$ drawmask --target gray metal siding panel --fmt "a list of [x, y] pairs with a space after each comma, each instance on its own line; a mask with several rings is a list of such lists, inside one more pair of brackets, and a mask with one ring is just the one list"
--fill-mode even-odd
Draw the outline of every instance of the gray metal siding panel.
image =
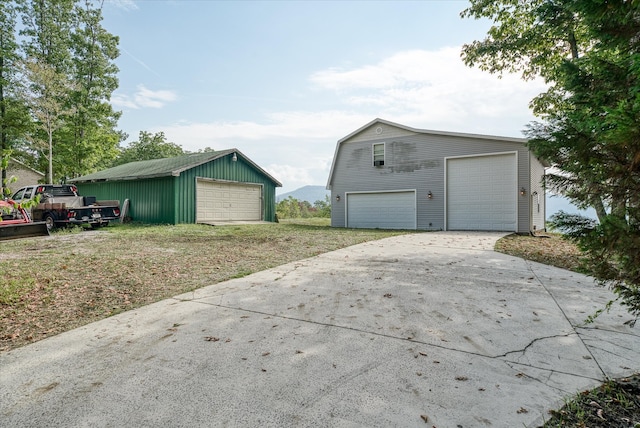
[[534, 229], [538, 231], [546, 229], [546, 209], [545, 170], [544, 166], [535, 156], [531, 155], [531, 181], [530, 185], [531, 191], [531, 201], [532, 223]]
[[[345, 227], [345, 192], [391, 190], [415, 188], [417, 193], [417, 228], [423, 230], [444, 230], [444, 157], [475, 155], [499, 152], [518, 151], [518, 189], [522, 186], [528, 186], [529, 180], [528, 150], [523, 143], [481, 139], [458, 136], [419, 134], [391, 137], [384, 132], [378, 136], [374, 133], [378, 138], [365, 140], [361, 139], [362, 134], [357, 134], [358, 140], [346, 140], [339, 145], [334, 167], [331, 185], [332, 200], [332, 226]], [[381, 167], [373, 167], [371, 160], [372, 143], [385, 142], [385, 165]], [[519, 223], [525, 218], [524, 231], [528, 231], [528, 198], [518, 199]], [[427, 195], [430, 190], [433, 196], [430, 200]], [[337, 195], [341, 195], [341, 202], [336, 200]], [[519, 232], [523, 225], [519, 224]]]
[[[522, 150], [518, 154], [518, 182], [517, 186], [518, 196], [518, 224], [517, 233], [527, 234], [530, 229], [530, 210], [529, 199], [530, 191], [529, 187], [530, 181], [530, 152], [523, 146]], [[519, 193], [522, 188], [526, 189], [524, 196]]]
[[371, 141], [371, 140], [383, 137], [388, 139], [389, 138], [402, 138], [407, 136], [416, 135], [416, 134], [405, 129], [400, 128], [392, 126], [385, 124], [378, 124], [375, 126], [373, 126], [366, 130], [352, 137], [348, 142], [354, 142]]

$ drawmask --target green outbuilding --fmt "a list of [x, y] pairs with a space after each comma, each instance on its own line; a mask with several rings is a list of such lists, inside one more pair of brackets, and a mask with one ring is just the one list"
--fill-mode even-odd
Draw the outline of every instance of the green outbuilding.
[[80, 194], [94, 196], [99, 200], [119, 200], [122, 207], [126, 199], [129, 203], [127, 215], [134, 221], [155, 224], [205, 223], [243, 221], [275, 221], [276, 187], [282, 187], [281, 183], [235, 148], [221, 151], [198, 153], [170, 158], [133, 162], [69, 180], [78, 187]]

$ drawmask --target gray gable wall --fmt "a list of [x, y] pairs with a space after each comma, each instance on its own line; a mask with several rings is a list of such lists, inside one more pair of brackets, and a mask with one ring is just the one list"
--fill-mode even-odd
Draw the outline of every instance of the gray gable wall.
[[[496, 137], [414, 130], [383, 121], [375, 121], [338, 142], [327, 188], [331, 189], [332, 211], [332, 226], [345, 227], [345, 192], [366, 192], [416, 189], [417, 229], [426, 230], [443, 230], [445, 226], [445, 158], [450, 157], [516, 152], [518, 168], [517, 189], [526, 188], [527, 197], [517, 197], [517, 232], [528, 233], [530, 229], [530, 197], [532, 184], [539, 183], [540, 179], [531, 177], [531, 163], [533, 158], [522, 139]], [[372, 166], [372, 145], [376, 143], [385, 143], [385, 166], [377, 167]], [[544, 211], [538, 218], [538, 229], [544, 228]], [[433, 198], [427, 198], [428, 192], [432, 192]], [[341, 196], [341, 201], [337, 201], [336, 196]], [[536, 166], [542, 166], [536, 159]], [[544, 197], [541, 186], [539, 190]]]

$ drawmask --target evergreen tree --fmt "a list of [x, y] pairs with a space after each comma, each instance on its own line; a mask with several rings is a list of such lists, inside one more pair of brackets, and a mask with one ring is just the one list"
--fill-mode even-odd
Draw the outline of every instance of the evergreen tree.
[[549, 90], [532, 101], [534, 112], [543, 120], [529, 125], [527, 132], [531, 148], [536, 154], [552, 163], [561, 172], [547, 175], [547, 184], [565, 194], [580, 207], [593, 206], [598, 214], [599, 224], [587, 222], [566, 215], [556, 219], [578, 242], [586, 254], [585, 267], [604, 284], [610, 285], [637, 318], [640, 314], [640, 130], [640, 120], [640, 2], [620, 0], [538, 0], [530, 2], [474, 0], [463, 16], [492, 18], [498, 25], [492, 27], [486, 39], [464, 46], [463, 57], [468, 65], [477, 65], [491, 72], [520, 71], [525, 78], [540, 75], [549, 85]]

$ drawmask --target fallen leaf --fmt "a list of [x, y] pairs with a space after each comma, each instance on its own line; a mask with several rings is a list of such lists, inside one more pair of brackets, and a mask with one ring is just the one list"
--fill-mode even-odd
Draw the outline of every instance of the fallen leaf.
[[516, 412], [519, 414], [524, 414], [528, 413], [528, 410], [526, 408], [522, 407]]
[[220, 340], [219, 338], [211, 336], [205, 336], [205, 341], [207, 341], [216, 342]]
[[426, 423], [428, 422], [428, 416], [426, 415], [420, 415], [421, 419]]
[[467, 381], [468, 379], [468, 377], [464, 376], [457, 376], [456, 375], [455, 380], [460, 381]]

